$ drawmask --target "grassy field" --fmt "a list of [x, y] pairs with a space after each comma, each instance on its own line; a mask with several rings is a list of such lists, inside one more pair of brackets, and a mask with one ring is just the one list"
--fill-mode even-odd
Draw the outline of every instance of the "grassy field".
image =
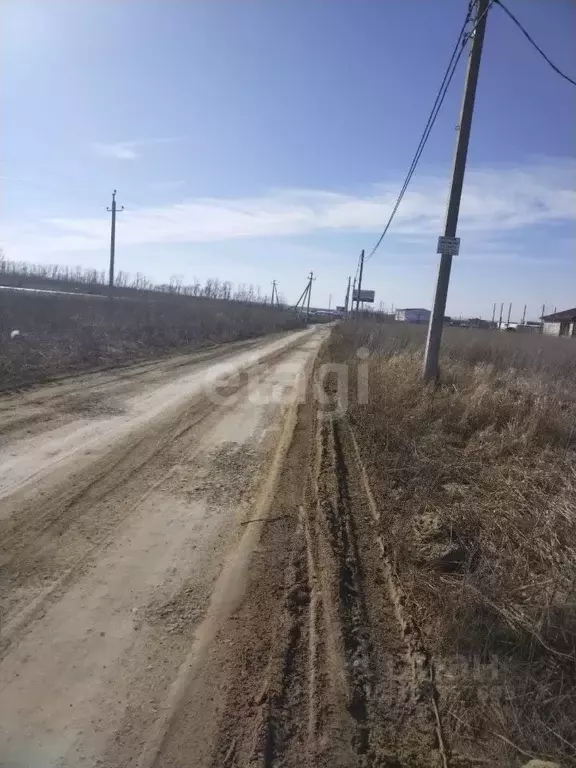
[[[358, 365], [357, 349], [369, 349], [369, 403], [356, 405], [353, 391], [347, 415], [359, 444], [382, 517], [382, 532], [393, 553], [394, 566], [409, 598], [409, 609], [420, 628], [435, 666], [440, 712], [449, 743], [457, 744], [461, 753], [482, 754], [488, 765], [519, 765], [533, 755], [576, 766], [576, 387], [576, 345], [572, 340], [446, 328], [443, 350], [441, 384], [425, 386], [420, 377], [425, 328], [385, 324], [347, 322], [336, 328], [324, 352], [326, 360]], [[352, 389], [357, 376], [350, 375]]]
[[[61, 374], [154, 357], [178, 350], [188, 351], [212, 344], [249, 338], [269, 333], [303, 327], [303, 320], [291, 311], [256, 303], [164, 294], [112, 298], [3, 291], [0, 296], [0, 391], [39, 382]], [[10, 338], [13, 330], [21, 332], [14, 338]]]

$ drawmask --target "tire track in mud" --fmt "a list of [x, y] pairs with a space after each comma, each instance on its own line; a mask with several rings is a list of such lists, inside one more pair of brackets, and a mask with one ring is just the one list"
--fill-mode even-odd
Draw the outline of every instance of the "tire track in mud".
[[320, 526], [326, 525], [326, 538], [329, 545], [337, 593], [334, 598], [343, 648], [343, 670], [347, 677], [348, 689], [348, 710], [354, 722], [352, 747], [360, 765], [368, 752], [370, 739], [369, 704], [372, 686], [371, 654], [367, 629], [368, 621], [363, 591], [363, 576], [351, 507], [352, 503], [348, 486], [348, 474], [339, 433], [333, 416], [326, 414], [320, 425], [321, 454], [317, 483], [317, 506]]
[[[287, 466], [282, 493], [299, 481], [299, 490], [291, 489], [291, 525], [267, 526], [264, 556], [252, 565], [257, 583], [249, 593], [235, 626], [242, 625], [241, 635], [232, 635], [229, 642], [241, 646], [251, 642], [256, 660], [247, 675], [236, 676], [233, 663], [226, 703], [210, 768], [349, 768], [448, 768], [450, 762], [439, 718], [432, 660], [425, 650], [419, 631], [410, 617], [406, 598], [393, 568], [378, 525], [379, 515], [351, 428], [346, 419], [320, 412], [301, 411], [301, 434], [308, 434], [308, 446], [294, 446], [293, 467]], [[272, 507], [287, 501], [278, 495]]]
[[[379, 515], [349, 422], [337, 414], [323, 413], [317, 425], [318, 455], [316, 480], [315, 531], [324, 583], [322, 590], [324, 604], [326, 644], [336, 650], [336, 667], [329, 673], [333, 680], [345, 679], [346, 709], [350, 720], [341, 719], [339, 726], [350, 748], [341, 765], [405, 767], [448, 766], [448, 757], [438, 713], [433, 664], [424, 647], [421, 636], [408, 611], [406, 597], [391, 565], [378, 525]], [[343, 756], [334, 752], [327, 764]]]
[[[366, 704], [368, 679], [365, 636], [359, 625], [363, 612], [357, 554], [346, 514], [342, 514], [342, 505], [347, 503], [336, 481], [331, 429], [315, 422], [314, 407], [309, 403], [300, 410], [299, 424], [272, 508], [281, 507], [290, 514], [281, 525], [267, 525], [262, 538], [263, 555], [252, 562], [252, 583], [228, 643], [236, 648], [251, 645], [256, 661], [249, 680], [245, 674], [232, 674], [226, 705], [212, 757], [211, 768], [250, 766], [261, 768], [363, 765], [368, 746]], [[340, 595], [345, 603], [341, 612]]]
[[[321, 420], [313, 432], [308, 431], [308, 449], [313, 455], [299, 457], [300, 475], [306, 465], [311, 466], [294, 507], [290, 550], [284, 573], [283, 593], [277, 602], [275, 628], [268, 647], [266, 665], [262, 669], [251, 715], [239, 717], [217, 750], [211, 767], [248, 765], [263, 768], [291, 766], [367, 765], [369, 742], [368, 702], [371, 677], [366, 619], [361, 586], [362, 578], [345, 480], [334, 471], [339, 464], [331, 423]], [[284, 546], [277, 538], [272, 550], [275, 555]], [[251, 621], [261, 621], [262, 617], [252, 616]]]
[[[361, 457], [359, 446], [350, 422], [344, 419], [342, 423], [349, 447], [350, 462], [356, 463], [359, 480], [373, 525], [374, 536], [381, 558], [381, 566], [385, 579], [386, 588], [389, 600], [393, 607], [396, 622], [401, 631], [404, 645], [405, 687], [412, 700], [412, 710], [409, 718], [405, 714], [402, 718], [403, 723], [410, 725], [410, 716], [415, 724], [420, 720], [429, 726], [425, 729], [430, 732], [432, 724], [434, 737], [432, 746], [437, 754], [436, 762], [444, 768], [450, 768], [450, 754], [445, 739], [438, 706], [439, 695], [435, 681], [436, 676], [434, 663], [431, 655], [426, 648], [421, 632], [409, 610], [407, 596], [395, 569], [384, 538], [380, 532], [379, 525], [381, 517], [371, 490], [368, 475]], [[417, 710], [427, 710], [423, 714]]]

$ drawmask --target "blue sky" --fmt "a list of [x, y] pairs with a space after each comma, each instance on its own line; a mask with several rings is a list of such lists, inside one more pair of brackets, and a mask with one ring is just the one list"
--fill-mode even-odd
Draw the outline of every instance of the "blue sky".
[[[118, 218], [117, 267], [162, 281], [179, 274], [184, 281], [210, 276], [260, 285], [264, 294], [275, 277], [286, 300], [296, 300], [311, 268], [317, 273], [313, 304], [341, 303], [348, 275], [354, 273], [360, 248], [371, 249], [389, 213], [408, 167], [465, 14], [466, 0], [39, 0], [3, 0], [1, 25], [2, 189], [2, 245], [8, 258], [107, 267], [109, 223], [106, 207], [115, 186], [125, 210]], [[536, 316], [542, 303], [559, 308], [576, 305], [576, 90], [552, 72], [498, 7], [490, 11], [476, 107], [460, 226], [461, 254], [454, 262], [448, 312], [491, 316], [493, 302], [510, 302]], [[436, 239], [442, 230], [464, 75], [461, 65], [398, 216], [381, 247], [366, 268], [365, 283], [386, 306], [430, 306], [437, 272]], [[576, 8], [572, 0], [506, 0], [558, 66], [576, 77], [576, 54], [572, 45]]]

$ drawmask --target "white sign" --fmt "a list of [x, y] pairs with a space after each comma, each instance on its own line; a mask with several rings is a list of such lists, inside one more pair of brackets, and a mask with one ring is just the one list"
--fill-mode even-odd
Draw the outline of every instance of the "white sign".
[[460, 237], [450, 237], [440, 236], [438, 240], [437, 254], [442, 254], [455, 256], [459, 254], [460, 242]]

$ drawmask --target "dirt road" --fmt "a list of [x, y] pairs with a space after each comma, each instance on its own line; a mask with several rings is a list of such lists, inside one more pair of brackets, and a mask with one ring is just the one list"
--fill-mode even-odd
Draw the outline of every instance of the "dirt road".
[[97, 765], [112, 768], [460, 768], [476, 765], [475, 758], [457, 752], [446, 743], [434, 660], [425, 650], [382, 536], [382, 523], [356, 443], [353, 424], [318, 403], [317, 393], [335, 399], [329, 380], [316, 387], [315, 357], [330, 329], [318, 328], [289, 335], [217, 348], [198, 355], [81, 377], [0, 400], [0, 577], [2, 622], [0, 640], [0, 765], [15, 768], [72, 768]]
[[[0, 695], [0, 764], [20, 766], [152, 765], [179, 702], [212, 649], [214, 640], [243, 595], [246, 569], [263, 523], [250, 521], [275, 515], [269, 504], [295, 422], [295, 396], [327, 330], [322, 328], [275, 338], [231, 345], [197, 355], [69, 380], [0, 400], [0, 582], [1, 586]], [[210, 721], [206, 719], [204, 741], [209, 740]]]

